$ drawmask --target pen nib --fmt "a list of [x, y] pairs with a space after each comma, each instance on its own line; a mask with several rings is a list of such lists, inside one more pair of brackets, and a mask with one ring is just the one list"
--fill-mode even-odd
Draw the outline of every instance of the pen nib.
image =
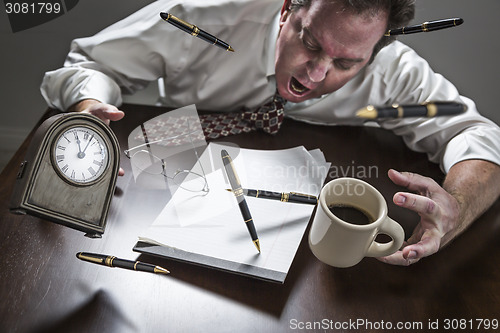
[[171, 273], [167, 270], [159, 266], [155, 266], [154, 271], [154, 273], [163, 274], [168, 274]]
[[234, 50], [230, 45], [227, 50], [227, 51], [234, 52]]
[[260, 244], [260, 243], [258, 239], [254, 241], [253, 241], [259, 253], [261, 253]]
[[366, 107], [361, 109], [357, 111], [356, 116], [362, 118], [371, 119], [375, 119], [377, 116], [377, 112], [373, 106], [368, 106]]

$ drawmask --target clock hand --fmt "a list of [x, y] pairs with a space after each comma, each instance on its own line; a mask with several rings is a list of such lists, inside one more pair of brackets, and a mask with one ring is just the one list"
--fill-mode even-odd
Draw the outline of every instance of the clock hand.
[[75, 130], [75, 134], [77, 145], [78, 143], [79, 153], [77, 155], [78, 158], [83, 159], [83, 158], [85, 155], [86, 154], [82, 154], [80, 143], [80, 141], [77, 133]]
[[92, 135], [83, 151], [81, 154], [82, 154], [82, 158], [85, 157], [85, 152], [94, 136], [95, 135]]

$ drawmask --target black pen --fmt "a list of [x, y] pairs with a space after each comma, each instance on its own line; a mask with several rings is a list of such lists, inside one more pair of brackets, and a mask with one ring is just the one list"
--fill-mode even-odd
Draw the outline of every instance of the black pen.
[[410, 34], [422, 32], [428, 32], [448, 28], [460, 25], [465, 21], [461, 18], [453, 18], [449, 19], [445, 19], [432, 21], [423, 23], [418, 25], [414, 25], [390, 30], [385, 33], [385, 36], [391, 36], [405, 34]]
[[207, 42], [229, 51], [234, 52], [234, 49], [229, 45], [223, 41], [201, 29], [196, 26], [176, 17], [169, 13], [161, 12], [160, 15], [162, 19], [176, 27], [186, 32]]
[[418, 117], [425, 117], [448, 116], [462, 113], [467, 110], [467, 106], [463, 104], [455, 102], [427, 102], [427, 103], [412, 105], [402, 105], [394, 104], [390, 106], [386, 106], [378, 107], [370, 105], [356, 112], [356, 116], [362, 118], [370, 119], [385, 118], [395, 118]]
[[[242, 189], [245, 196], [249, 196], [251, 197], [268, 199], [277, 200], [284, 202], [296, 203], [311, 204], [316, 204], [318, 200], [316, 196], [294, 192], [288, 192], [290, 193], [282, 192], [276, 192], [260, 190], [250, 189]], [[225, 189], [228, 191], [233, 191], [230, 189]]]
[[100, 254], [88, 253], [84, 252], [80, 252], [76, 254], [78, 259], [89, 262], [106, 266], [111, 267], [115, 267], [139, 271], [163, 274], [169, 274], [169, 271], [161, 267], [150, 264], [137, 261], [133, 261], [117, 258], [114, 256], [109, 256]]
[[253, 242], [260, 254], [260, 244], [254, 224], [254, 223], [245, 199], [244, 196], [240, 181], [238, 177], [231, 158], [226, 150], [221, 150], [221, 155], [226, 172], [233, 192], [236, 198], [242, 215], [245, 223], [251, 236]]

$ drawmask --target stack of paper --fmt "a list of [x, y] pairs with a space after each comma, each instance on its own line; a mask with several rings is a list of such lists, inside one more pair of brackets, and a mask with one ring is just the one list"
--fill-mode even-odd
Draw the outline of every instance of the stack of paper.
[[260, 241], [261, 253], [258, 253], [251, 239], [240, 212], [234, 195], [226, 190], [230, 187], [221, 159], [221, 149], [227, 150], [232, 158], [243, 188], [255, 189], [279, 192], [297, 192], [318, 196], [330, 166], [319, 149], [308, 151], [303, 147], [272, 151], [242, 149], [234, 147], [210, 143], [200, 158], [210, 189], [208, 193], [195, 193], [178, 189], [151, 226], [139, 238], [139, 242], [133, 250], [181, 260], [279, 282], [284, 281], [314, 209], [313, 205], [290, 203], [260, 198], [246, 197]]

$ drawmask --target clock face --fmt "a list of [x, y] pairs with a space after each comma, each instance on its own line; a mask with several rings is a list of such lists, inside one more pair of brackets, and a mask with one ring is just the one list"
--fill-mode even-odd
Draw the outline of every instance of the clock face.
[[83, 185], [90, 184], [99, 179], [109, 165], [109, 154], [106, 142], [100, 134], [90, 127], [82, 126], [74, 126], [65, 130], [57, 137], [52, 150], [55, 167], [59, 174], [64, 178], [72, 183]]

